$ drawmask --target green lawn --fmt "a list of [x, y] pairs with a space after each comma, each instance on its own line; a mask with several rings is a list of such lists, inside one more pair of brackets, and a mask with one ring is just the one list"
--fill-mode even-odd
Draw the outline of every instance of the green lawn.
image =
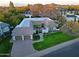
[[62, 32], [55, 32], [57, 33], [52, 33], [44, 36], [44, 41], [38, 43], [34, 43], [33, 45], [36, 50], [42, 50], [50, 47], [63, 42], [74, 39], [75, 38], [77, 37], [72, 36]]
[[11, 52], [12, 44], [11, 42], [10, 44], [10, 39], [12, 38], [8, 37], [4, 37], [6, 38], [2, 38], [2, 40], [0, 42], [0, 54], [10, 53]]

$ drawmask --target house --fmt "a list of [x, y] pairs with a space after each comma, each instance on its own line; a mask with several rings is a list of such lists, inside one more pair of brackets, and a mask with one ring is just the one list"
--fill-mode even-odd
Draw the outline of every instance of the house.
[[33, 48], [32, 44], [33, 46], [32, 42], [33, 38], [33, 34], [36, 33], [33, 31], [40, 30], [42, 31], [42, 35], [44, 33], [48, 33], [49, 31], [53, 31], [53, 27], [54, 29], [57, 25], [54, 21], [47, 17], [44, 17], [40, 18], [24, 18], [23, 20], [20, 24], [16, 26], [12, 32], [12, 39], [13, 45], [11, 53], [11, 56], [16, 56], [14, 57], [19, 56], [19, 57], [23, 56], [21, 57], [35, 53], [37, 51]]
[[1, 36], [10, 31], [9, 25], [10, 27], [10, 25], [6, 23], [0, 22], [0, 36]]
[[29, 39], [33, 39], [33, 34], [35, 30], [36, 32], [37, 28], [34, 27], [34, 25], [40, 25], [40, 26], [44, 25], [44, 27], [40, 27], [38, 30], [41, 30], [43, 34], [44, 33], [48, 33], [50, 31], [56, 30], [54, 29], [58, 26], [57, 25], [54, 21], [47, 17], [43, 17], [41, 18], [24, 18], [22, 22], [18, 25], [17, 25], [13, 31], [12, 30], [12, 34], [13, 40], [19, 40], [17, 39], [22, 40]]

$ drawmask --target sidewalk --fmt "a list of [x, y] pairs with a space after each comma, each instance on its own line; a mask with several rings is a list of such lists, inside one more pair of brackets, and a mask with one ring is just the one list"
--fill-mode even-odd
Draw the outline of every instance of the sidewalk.
[[79, 38], [73, 40], [71, 40], [57, 45], [44, 50], [40, 51], [26, 57], [39, 57], [47, 54], [51, 52], [56, 51], [56, 50], [61, 49], [74, 43], [79, 41]]

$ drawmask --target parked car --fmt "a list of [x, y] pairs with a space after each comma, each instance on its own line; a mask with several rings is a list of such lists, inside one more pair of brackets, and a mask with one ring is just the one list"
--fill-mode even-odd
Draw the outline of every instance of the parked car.
[[6, 33], [10, 32], [10, 25], [6, 23], [2, 22], [0, 22], [0, 36], [4, 35]]

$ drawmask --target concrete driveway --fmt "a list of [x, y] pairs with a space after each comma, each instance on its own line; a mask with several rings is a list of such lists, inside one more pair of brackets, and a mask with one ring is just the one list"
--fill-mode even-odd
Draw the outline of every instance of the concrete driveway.
[[27, 39], [25, 40], [17, 40], [13, 42], [13, 48], [12, 46], [11, 56], [14, 57], [23, 57], [31, 54], [35, 52], [35, 50], [33, 48], [32, 44], [32, 40], [31, 39]]
[[58, 50], [45, 55], [42, 57], [79, 57], [79, 42], [77, 42], [71, 45]]

